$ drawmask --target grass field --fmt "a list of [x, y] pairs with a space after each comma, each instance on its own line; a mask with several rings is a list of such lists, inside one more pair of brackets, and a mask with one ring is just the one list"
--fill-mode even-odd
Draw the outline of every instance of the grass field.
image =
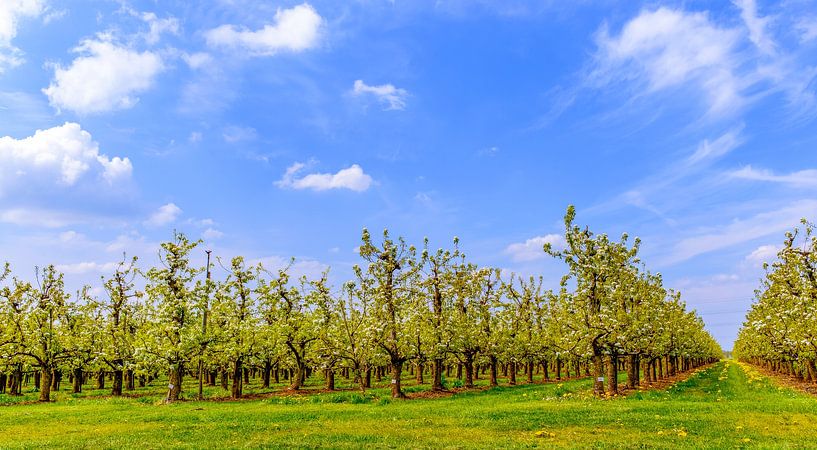
[[366, 397], [354, 392], [329, 393], [300, 396], [278, 396], [238, 401], [179, 402], [171, 405], [159, 404], [158, 393], [137, 398], [77, 398], [63, 392], [56, 403], [0, 406], [0, 448], [72, 447], [101, 448], [324, 447], [357, 448], [365, 447], [398, 448], [442, 447], [449, 448], [506, 448], [511, 447], [624, 448], [813, 448], [817, 443], [817, 398], [779, 387], [750, 368], [725, 360], [664, 391], [646, 391], [624, 398], [597, 400], [588, 395], [588, 380], [574, 380], [557, 383], [524, 385], [467, 392], [444, 398], [419, 398], [406, 401], [389, 401], [385, 389], [371, 391]]

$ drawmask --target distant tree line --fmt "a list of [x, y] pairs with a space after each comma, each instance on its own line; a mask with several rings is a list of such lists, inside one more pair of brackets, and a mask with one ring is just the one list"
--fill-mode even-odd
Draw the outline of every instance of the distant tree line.
[[13, 276], [7, 263], [0, 279], [0, 390], [19, 395], [25, 378], [32, 378], [43, 402], [67, 375], [76, 393], [88, 377], [97, 377], [97, 387], [104, 388], [107, 377], [113, 396], [160, 378], [168, 380], [167, 401], [180, 399], [185, 377], [197, 377], [199, 397], [204, 385], [220, 385], [238, 399], [251, 374], [266, 388], [284, 376], [293, 391], [301, 388], [307, 376], [322, 373], [326, 389], [334, 389], [336, 373], [350, 378], [362, 391], [384, 378], [390, 379], [392, 397], [405, 397], [401, 382], [407, 373], [436, 390], [444, 390], [443, 376], [455, 368], [465, 387], [472, 387], [479, 376], [487, 377], [490, 385], [498, 385], [500, 376], [513, 386], [520, 377], [531, 383], [538, 372], [544, 380], [569, 376], [592, 376], [594, 393], [601, 396], [619, 392], [617, 372], [626, 370], [629, 389], [721, 358], [721, 350], [694, 311], [687, 311], [679, 293], [663, 286], [662, 275], [648, 272], [637, 256], [640, 242], [624, 235], [617, 241], [574, 225], [575, 209], [569, 206], [565, 219], [564, 249], [545, 245], [542, 251], [564, 262], [566, 272], [557, 291], [543, 289], [543, 277], [523, 277], [470, 263], [454, 238], [451, 248], [431, 250], [427, 239], [419, 250], [385, 231], [376, 239], [364, 228], [359, 249], [362, 264], [354, 266], [354, 278], [333, 289], [325, 272], [317, 278], [292, 277], [291, 266], [272, 271], [237, 256], [226, 262], [217, 258], [203, 267], [192, 265], [190, 256], [202, 244], [178, 233], [160, 246], [160, 264], [147, 270], [138, 269], [136, 258], [124, 259], [110, 276], [102, 278], [103, 294], [93, 295], [87, 286], [72, 297], [64, 291], [63, 274], [48, 265], [30, 282]]

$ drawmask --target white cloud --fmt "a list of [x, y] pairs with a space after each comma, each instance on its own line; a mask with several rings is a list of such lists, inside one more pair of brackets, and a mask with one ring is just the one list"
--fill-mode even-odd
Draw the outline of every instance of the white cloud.
[[190, 54], [186, 53], [182, 55], [182, 58], [185, 62], [190, 68], [195, 70], [209, 66], [214, 62], [212, 56], [207, 53], [201, 52]]
[[329, 267], [328, 265], [319, 261], [311, 259], [296, 259], [293, 264], [291, 258], [286, 258], [279, 256], [265, 256], [265, 257], [249, 259], [247, 265], [255, 265], [260, 263], [267, 270], [273, 272], [290, 266], [289, 274], [295, 278], [300, 277], [304, 275], [311, 279], [318, 279]]
[[143, 93], [151, 88], [157, 75], [165, 68], [162, 59], [158, 54], [149, 51], [139, 52], [112, 42], [109, 36], [100, 36], [99, 39], [84, 40], [73, 51], [82, 55], [74, 60], [68, 68], [64, 68], [59, 65], [55, 65], [54, 80], [42, 92], [48, 96], [51, 105], [58, 109], [67, 109], [82, 114], [89, 114], [129, 108], [138, 102], [137, 94]]
[[735, 54], [740, 33], [732, 29], [720, 28], [711, 22], [707, 13], [693, 13], [661, 7], [655, 10], [645, 10], [626, 24], [617, 36], [611, 36], [605, 26], [597, 35], [598, 52], [597, 59], [597, 68], [590, 78], [598, 84], [607, 84], [614, 81], [634, 81], [645, 84], [648, 93], [680, 87], [688, 83], [693, 83], [706, 94], [711, 113], [722, 113], [737, 109], [744, 101], [740, 92], [744, 87], [737, 73], [740, 62]]
[[405, 89], [397, 88], [393, 84], [374, 85], [370, 86], [361, 80], [355, 80], [352, 93], [357, 96], [368, 94], [375, 96], [382, 104], [387, 105], [386, 110], [404, 110], [406, 106], [406, 98], [409, 94]]
[[715, 159], [725, 155], [739, 146], [743, 143], [743, 139], [740, 134], [743, 127], [741, 127], [731, 130], [718, 137], [713, 142], [707, 139], [701, 142], [694, 153], [686, 160], [690, 164], [695, 164], [702, 161]]
[[544, 245], [547, 243], [551, 244], [555, 249], [563, 248], [566, 244], [564, 238], [559, 234], [549, 234], [542, 236], [538, 236], [528, 239], [522, 243], [513, 243], [507, 246], [504, 253], [510, 256], [515, 262], [523, 262], [536, 260], [545, 258], [547, 255], [543, 250]]
[[812, 41], [817, 39], [817, 16], [808, 16], [800, 19], [796, 22], [795, 27], [800, 34], [800, 41], [804, 43]]
[[774, 245], [762, 245], [755, 249], [750, 254], [746, 256], [746, 260], [757, 265], [761, 265], [765, 262], [770, 262], [776, 259], [778, 253], [780, 248]]
[[206, 229], [206, 230], [202, 232], [201, 237], [206, 240], [215, 240], [220, 238], [223, 237], [224, 233], [218, 230], [211, 227]]
[[157, 227], [169, 224], [175, 222], [177, 218], [181, 215], [182, 211], [178, 206], [173, 203], [169, 203], [162, 206], [155, 211], [145, 223], [147, 225], [153, 227]]
[[70, 275], [78, 275], [92, 273], [111, 273], [117, 269], [117, 266], [121, 263], [115, 262], [100, 263], [94, 262], [78, 262], [80, 263], [62, 264], [55, 265], [56, 270]]
[[318, 43], [323, 19], [311, 5], [305, 3], [289, 9], [278, 9], [275, 15], [274, 24], [267, 24], [261, 29], [253, 31], [231, 25], [223, 25], [205, 32], [205, 38], [209, 46], [231, 49], [242, 49], [254, 55], [272, 55], [284, 50], [299, 52], [315, 47]]
[[755, 169], [749, 165], [740, 169], [729, 173], [729, 177], [757, 181], [763, 181], [779, 183], [790, 185], [794, 187], [817, 187], [817, 170], [813, 169], [808, 169], [781, 175], [765, 169]]
[[775, 45], [771, 38], [767, 35], [766, 30], [769, 21], [768, 17], [759, 17], [755, 0], [733, 0], [734, 4], [738, 6], [741, 11], [741, 16], [749, 32], [750, 40], [765, 54], [775, 54]]
[[683, 239], [676, 243], [671, 253], [664, 259], [663, 264], [671, 264], [687, 260], [696, 256], [713, 251], [722, 249], [770, 235], [779, 234], [797, 226], [802, 217], [817, 217], [817, 200], [800, 200], [777, 210], [761, 213], [747, 219], [734, 221], [727, 225], [720, 226], [716, 231], [703, 233]]
[[249, 127], [229, 126], [224, 129], [222, 136], [225, 141], [229, 143], [234, 143], [242, 141], [246, 141], [255, 140], [258, 136], [256, 129]]
[[20, 65], [24, 61], [22, 57], [23, 53], [20, 49], [12, 45], [12, 41], [16, 37], [19, 23], [22, 19], [39, 17], [45, 10], [45, 2], [42, 0], [3, 0], [0, 3], [0, 74], [2, 74], [6, 69]]
[[310, 189], [316, 191], [320, 191], [332, 189], [347, 189], [359, 192], [365, 191], [370, 187], [373, 182], [372, 177], [365, 173], [359, 165], [354, 164], [333, 174], [329, 173], [318, 173], [308, 174], [302, 177], [296, 179], [296, 174], [306, 166], [302, 163], [295, 163], [287, 169], [282, 179], [276, 182], [277, 187], [288, 188], [300, 190], [305, 189]]
[[111, 158], [100, 152], [98, 144], [92, 140], [92, 136], [77, 123], [65, 123], [64, 125], [44, 130], [37, 130], [33, 136], [17, 139], [8, 136], [0, 137], [0, 195], [6, 190], [24, 184], [29, 186], [33, 183], [55, 184], [65, 186], [73, 186], [88, 174], [95, 174], [110, 185], [129, 180], [132, 172], [132, 164], [128, 158], [115, 157]]
[[89, 218], [75, 213], [35, 208], [10, 208], [12, 209], [0, 210], [0, 222], [21, 226], [32, 227], [59, 228], [71, 225], [89, 222]]
[[174, 17], [162, 18], [161, 20], [155, 13], [149, 12], [144, 12], [140, 14], [140, 18], [147, 23], [149, 27], [149, 31], [143, 34], [146, 43], [153, 45], [158, 43], [163, 33], [167, 33], [177, 35], [179, 31], [179, 21]]

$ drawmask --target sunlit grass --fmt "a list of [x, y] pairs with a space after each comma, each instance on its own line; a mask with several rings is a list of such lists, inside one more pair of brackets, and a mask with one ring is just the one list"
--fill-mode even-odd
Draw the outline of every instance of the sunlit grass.
[[[506, 448], [511, 447], [618, 448], [808, 448], [817, 438], [817, 399], [777, 386], [759, 374], [732, 362], [721, 362], [664, 391], [644, 391], [625, 398], [598, 400], [589, 395], [587, 379], [462, 392], [452, 397], [389, 401], [385, 382], [363, 396], [355, 391], [292, 396], [275, 395], [255, 400], [160, 403], [162, 392], [156, 387], [141, 390], [142, 398], [74, 398], [66, 392], [58, 392], [58, 403], [0, 406], [0, 448], [47, 447], [157, 448], [162, 447], [330, 447], [341, 448], [386, 447]], [[208, 396], [224, 396], [220, 388], [208, 388]], [[247, 393], [263, 393], [250, 384]], [[88, 391], [81, 396], [94, 396], [102, 392]], [[187, 395], [195, 392], [192, 380]], [[281, 391], [283, 383], [272, 390]], [[311, 380], [313, 387], [321, 380]]]

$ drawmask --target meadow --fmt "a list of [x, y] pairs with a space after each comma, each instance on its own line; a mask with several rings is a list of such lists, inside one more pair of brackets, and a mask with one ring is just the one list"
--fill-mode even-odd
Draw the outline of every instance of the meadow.
[[[385, 383], [363, 395], [354, 390], [283, 396], [278, 385], [273, 392], [261, 392], [251, 385], [247, 387], [248, 400], [181, 401], [165, 405], [159, 386], [140, 387], [131, 397], [113, 398], [101, 396], [102, 392], [90, 390], [80, 394], [56, 392], [56, 403], [9, 404], [37, 399], [33, 392], [17, 398], [0, 396], [0, 448], [62, 447], [67, 448], [254, 448], [263, 447], [318, 448], [510, 448], [533, 447], [560, 448], [811, 448], [817, 436], [817, 398], [779, 386], [747, 365], [727, 360], [711, 365], [664, 390], [646, 390], [623, 397], [601, 399], [593, 397], [588, 379], [474, 389], [443, 397], [425, 395], [426, 386], [406, 386], [412, 400], [391, 400]], [[205, 395], [216, 396], [220, 388], [208, 388]], [[310, 380], [317, 390], [318, 380]]]

